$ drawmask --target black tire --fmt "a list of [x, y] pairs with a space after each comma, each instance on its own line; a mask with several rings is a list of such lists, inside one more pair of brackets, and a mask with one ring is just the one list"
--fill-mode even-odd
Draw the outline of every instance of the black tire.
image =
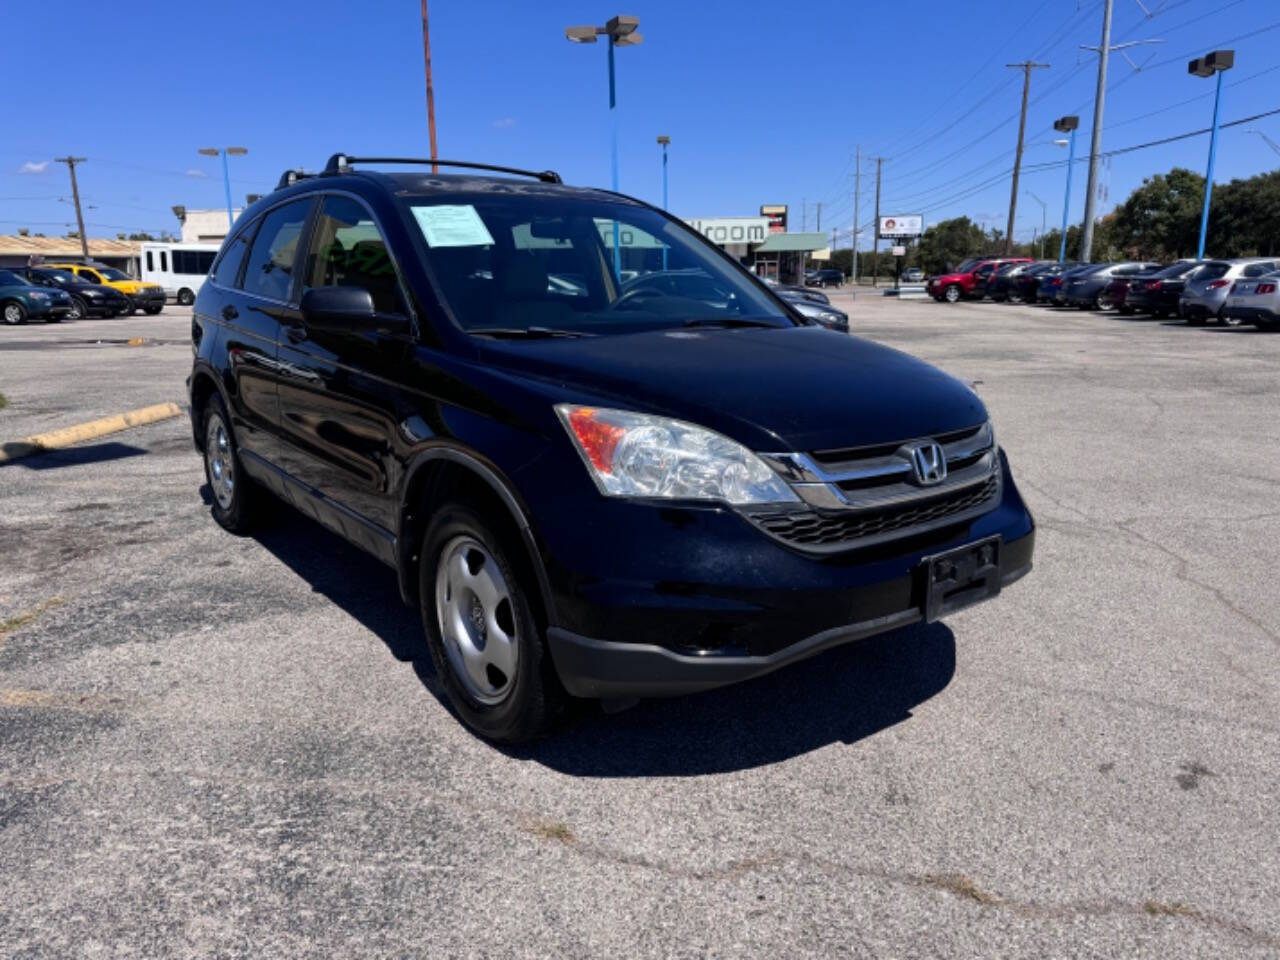
[[87, 305], [80, 297], [71, 296], [72, 304], [72, 312], [68, 314], [67, 319], [75, 321], [87, 318], [89, 314]]
[[951, 284], [946, 287], [941, 298], [948, 303], [957, 303], [962, 297], [962, 292], [959, 286], [955, 284]]
[[194, 303], [195, 295], [189, 288], [181, 288], [176, 295], [176, 301], [179, 306], [189, 306]]
[[1118, 306], [1118, 311], [1121, 315], [1128, 316], [1132, 316], [1136, 312], [1134, 308], [1126, 306]]
[[13, 300], [0, 305], [0, 316], [6, 324], [12, 325], [23, 324], [27, 322], [28, 318], [28, 312], [24, 304], [19, 301]]
[[154, 306], [148, 306], [144, 308], [145, 314], [151, 316], [158, 315], [162, 309], [162, 305], [158, 305]]
[[[206, 479], [211, 491], [211, 512], [216, 522], [230, 532], [240, 535], [251, 531], [258, 517], [260, 503], [264, 494], [243, 471], [229, 416], [221, 396], [215, 392], [207, 402], [202, 420], [202, 438], [204, 446], [204, 463]], [[216, 443], [210, 438], [216, 425], [221, 425], [226, 441], [225, 446]], [[228, 491], [224, 481], [229, 466], [231, 485]], [[215, 465], [215, 457], [221, 462], [221, 471]]]
[[1150, 315], [1155, 319], [1164, 319], [1166, 315], [1165, 311], [1161, 310], [1151, 310]]
[[1242, 318], [1231, 316], [1226, 313], [1226, 308], [1225, 306], [1218, 311], [1217, 318], [1219, 325], [1233, 327], [1243, 326], [1244, 322]]
[[1196, 313], [1187, 315], [1186, 320], [1186, 324], [1190, 326], [1204, 326], [1207, 320], [1203, 314]]
[[[530, 601], [530, 591], [537, 588], [523, 566], [512, 565], [520, 546], [506, 542], [470, 508], [454, 501], [439, 509], [424, 535], [419, 571], [420, 611], [431, 659], [450, 704], [464, 723], [480, 736], [499, 743], [521, 743], [547, 732], [563, 712], [569, 699], [557, 675]], [[441, 558], [461, 550], [471, 575], [483, 574], [485, 564], [494, 563], [506, 589], [504, 620], [514, 632], [515, 661], [513, 678], [497, 672], [505, 683], [491, 703], [478, 698], [475, 680], [465, 677], [461, 647], [445, 639], [441, 630], [441, 605], [456, 602], [449, 592], [454, 587], [447, 574], [439, 585]], [[491, 615], [498, 624], [499, 611], [486, 611], [480, 601], [480, 619], [487, 624]], [[491, 638], [484, 633], [480, 648], [487, 649]], [[473, 543], [480, 548], [467, 554]]]

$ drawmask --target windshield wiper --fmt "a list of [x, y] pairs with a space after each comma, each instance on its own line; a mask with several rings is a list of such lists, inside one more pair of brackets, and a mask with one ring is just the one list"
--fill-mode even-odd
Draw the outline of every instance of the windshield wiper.
[[745, 318], [726, 318], [701, 317], [688, 319], [682, 324], [686, 327], [714, 327], [737, 328], [772, 328], [780, 325], [767, 321]]
[[526, 328], [483, 328], [467, 330], [472, 335], [489, 337], [497, 339], [536, 339], [559, 338], [575, 338], [595, 335], [584, 332], [557, 329], [540, 326], [531, 326]]

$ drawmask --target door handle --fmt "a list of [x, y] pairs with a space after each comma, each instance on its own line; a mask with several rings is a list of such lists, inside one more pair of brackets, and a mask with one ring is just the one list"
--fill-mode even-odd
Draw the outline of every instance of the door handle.
[[228, 304], [222, 308], [221, 315], [225, 320], [230, 321], [236, 319], [238, 316], [238, 312], [233, 305]]

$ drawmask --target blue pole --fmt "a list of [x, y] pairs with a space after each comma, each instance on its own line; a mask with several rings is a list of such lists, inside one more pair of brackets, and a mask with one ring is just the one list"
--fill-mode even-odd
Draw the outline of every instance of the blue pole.
[[[614, 38], [606, 34], [606, 44], [608, 49], [609, 101], [611, 133], [612, 190], [617, 193], [619, 187], [618, 162], [618, 142], [614, 56]], [[618, 221], [614, 218], [612, 231], [613, 243], [613, 262], [616, 280], [621, 283], [620, 254], [620, 233]]]
[[1219, 111], [1223, 71], [1217, 70], [1215, 100], [1205, 188], [1199, 237], [1197, 259], [1204, 260], [1204, 254], [1213, 181], [1216, 152], [1216, 144], [1219, 126]]
[[225, 148], [221, 150], [224, 178], [225, 196], [228, 215], [228, 236], [230, 234], [234, 219], [233, 214], [227, 155]]
[[1069, 154], [1065, 196], [1062, 221], [1059, 263], [1065, 263], [1069, 206], [1071, 190], [1071, 183], [1074, 161], [1074, 149], [1076, 132], [1073, 128], [1070, 134], [1069, 145]]
[[[663, 143], [662, 164], [663, 186], [663, 209], [668, 211], [668, 189], [667, 166], [668, 162], [667, 145]], [[665, 272], [668, 267], [668, 251], [665, 242], [662, 249], [662, 267]]]

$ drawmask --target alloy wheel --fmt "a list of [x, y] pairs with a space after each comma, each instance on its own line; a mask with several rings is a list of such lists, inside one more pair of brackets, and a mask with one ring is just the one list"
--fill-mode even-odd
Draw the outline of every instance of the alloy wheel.
[[487, 548], [472, 536], [458, 536], [449, 541], [440, 552], [436, 578], [436, 610], [438, 626], [450, 667], [469, 695], [480, 703], [493, 706], [509, 696], [515, 682], [519, 652], [515, 613], [510, 587], [499, 565]]
[[234, 498], [236, 478], [230, 437], [220, 415], [215, 414], [210, 417], [205, 440], [205, 453], [210, 484], [213, 494], [219, 505], [224, 511], [230, 509]]
[[22, 320], [23, 316], [21, 307], [12, 303], [5, 305], [3, 316], [4, 320], [7, 324], [19, 324]]

